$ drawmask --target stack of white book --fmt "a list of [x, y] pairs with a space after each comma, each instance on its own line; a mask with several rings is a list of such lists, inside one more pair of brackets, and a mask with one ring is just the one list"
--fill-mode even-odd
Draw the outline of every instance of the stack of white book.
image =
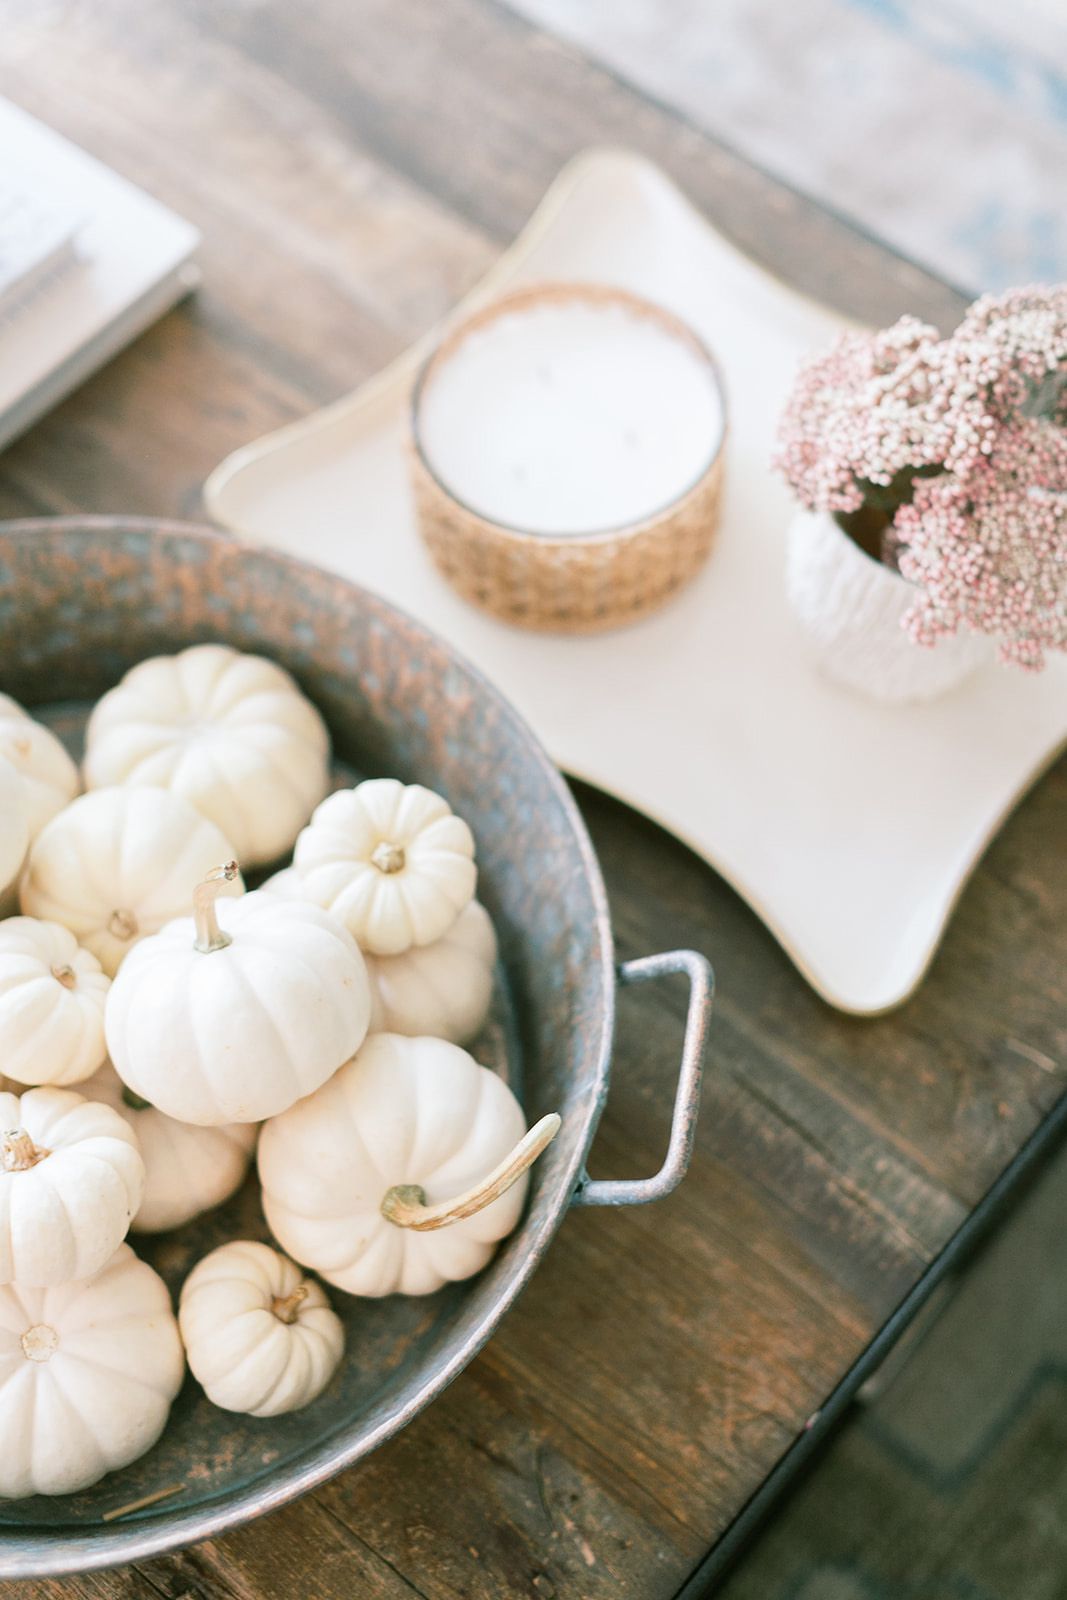
[[200, 239], [196, 228], [10, 102], [0, 100], [0, 448], [11, 440], [166, 311], [199, 281], [194, 256]]

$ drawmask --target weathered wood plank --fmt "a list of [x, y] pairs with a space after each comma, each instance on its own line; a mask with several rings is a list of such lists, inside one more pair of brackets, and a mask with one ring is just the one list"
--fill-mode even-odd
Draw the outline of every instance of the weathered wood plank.
[[[242, 62], [180, 6], [146, 8], [131, 20], [122, 4], [103, 8], [74, 8], [61, 31], [47, 37], [48, 72], [28, 75], [18, 47], [0, 59], [0, 89], [184, 213], [203, 231], [204, 287], [5, 455], [0, 511], [11, 516], [30, 505], [58, 510], [194, 511], [204, 476], [228, 450], [336, 395], [377, 370], [446, 309], [483, 270], [495, 252], [489, 241], [370, 157], [361, 155], [317, 103], [250, 62]], [[19, 8], [6, 7], [15, 35], [33, 33]]]
[[[206, 285], [192, 305], [177, 311], [6, 456], [4, 478], [57, 508], [167, 512], [190, 509], [206, 471], [231, 448], [360, 382], [445, 310], [480, 274], [497, 244], [515, 234], [564, 160], [593, 142], [629, 142], [657, 157], [739, 242], [810, 288], [861, 314], [882, 315], [921, 302], [929, 313], [951, 321], [958, 302], [916, 269], [905, 266], [504, 12], [472, 0], [316, 4], [292, 15], [279, 7], [157, 5], [133, 10], [122, 0], [70, 10], [59, 30], [6, 0], [0, 8], [11, 44], [0, 61], [0, 89], [183, 211], [204, 230]], [[102, 470], [70, 446], [86, 434]], [[21, 510], [18, 496], [0, 503], [4, 515]], [[31, 68], [47, 52], [47, 72]]]
[[360, 1600], [416, 1600], [425, 1592], [367, 1546], [356, 1521], [351, 1527], [326, 1506], [307, 1496], [298, 1506], [284, 1508], [270, 1519], [271, 1537], [264, 1540], [261, 1525], [239, 1530], [221, 1542], [207, 1541], [191, 1549], [140, 1565], [135, 1571], [168, 1600], [196, 1596], [217, 1600], [258, 1600], [264, 1596], [277, 1596], [279, 1600], [333, 1600], [337, 1595], [358, 1596]]

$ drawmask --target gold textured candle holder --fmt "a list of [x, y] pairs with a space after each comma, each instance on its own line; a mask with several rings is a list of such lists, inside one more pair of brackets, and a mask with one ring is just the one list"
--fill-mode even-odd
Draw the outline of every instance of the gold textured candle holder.
[[[660, 307], [624, 290], [595, 285], [551, 283], [522, 288], [478, 310], [446, 335], [421, 369], [413, 389], [410, 416], [409, 463], [420, 532], [437, 567], [459, 594], [476, 606], [509, 623], [536, 630], [569, 633], [595, 632], [620, 626], [654, 611], [696, 575], [708, 557], [719, 522], [726, 429], [725, 392], [713, 355], [686, 324]], [[656, 323], [692, 348], [707, 365], [722, 406], [723, 426], [699, 478], [665, 507], [636, 522], [590, 533], [543, 534], [490, 520], [463, 503], [430, 467], [419, 433], [420, 400], [427, 383], [469, 335], [504, 315], [546, 304], [571, 302], [620, 308]]]

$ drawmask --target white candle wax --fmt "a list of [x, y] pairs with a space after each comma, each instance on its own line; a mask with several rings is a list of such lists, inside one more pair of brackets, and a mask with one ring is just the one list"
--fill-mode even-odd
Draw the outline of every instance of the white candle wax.
[[431, 369], [420, 396], [417, 424], [422, 450], [432, 472], [454, 497], [484, 518], [511, 528], [553, 536], [589, 534], [637, 523], [669, 507], [699, 480], [719, 449], [724, 423], [722, 400], [712, 368], [699, 350], [665, 325], [618, 304], [562, 300], [517, 308], [470, 332]]

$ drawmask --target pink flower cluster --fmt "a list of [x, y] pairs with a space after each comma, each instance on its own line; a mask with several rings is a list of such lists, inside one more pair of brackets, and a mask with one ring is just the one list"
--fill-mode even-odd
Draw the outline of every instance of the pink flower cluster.
[[775, 463], [807, 508], [841, 515], [867, 507], [886, 516], [886, 548], [917, 593], [904, 624], [917, 642], [930, 645], [963, 627], [998, 637], [1003, 659], [1034, 670], [1043, 665], [1045, 649], [1067, 649], [1067, 285], [1016, 290], [976, 301], [952, 336], [941, 340], [934, 329], [908, 316], [879, 334], [849, 333], [801, 371], [782, 419]]

